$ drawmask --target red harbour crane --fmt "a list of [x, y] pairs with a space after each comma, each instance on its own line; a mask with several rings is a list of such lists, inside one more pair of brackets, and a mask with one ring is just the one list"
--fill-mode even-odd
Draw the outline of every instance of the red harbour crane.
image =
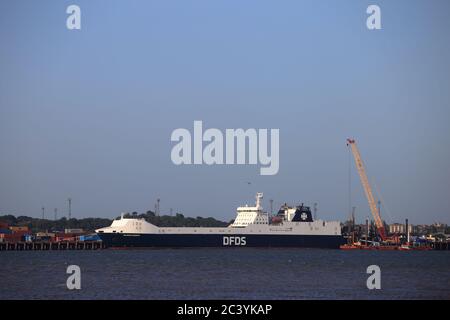
[[360, 153], [357, 147], [355, 139], [347, 139], [347, 146], [350, 146], [355, 162], [357, 169], [369, 206], [370, 210], [375, 221], [376, 228], [379, 235], [382, 241], [386, 241], [386, 234], [384, 226], [379, 213], [377, 209], [376, 202], [374, 197], [372, 191]]

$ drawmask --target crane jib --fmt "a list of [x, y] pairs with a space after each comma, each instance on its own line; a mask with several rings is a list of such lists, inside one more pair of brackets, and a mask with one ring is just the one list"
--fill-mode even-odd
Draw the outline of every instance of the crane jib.
[[356, 141], [352, 139], [347, 139], [347, 145], [351, 147], [351, 149], [355, 162], [359, 176], [368, 201], [369, 207], [376, 224], [377, 230], [382, 240], [385, 240], [386, 237], [384, 228], [383, 223], [379, 214], [376, 207], [376, 203], [367, 177], [366, 171], [364, 167], [362, 159], [358, 149], [356, 145]]

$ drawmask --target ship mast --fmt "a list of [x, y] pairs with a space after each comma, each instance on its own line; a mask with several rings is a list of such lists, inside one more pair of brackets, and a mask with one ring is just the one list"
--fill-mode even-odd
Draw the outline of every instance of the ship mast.
[[263, 193], [259, 192], [256, 195], [256, 210], [262, 210], [261, 201], [261, 200], [263, 197]]

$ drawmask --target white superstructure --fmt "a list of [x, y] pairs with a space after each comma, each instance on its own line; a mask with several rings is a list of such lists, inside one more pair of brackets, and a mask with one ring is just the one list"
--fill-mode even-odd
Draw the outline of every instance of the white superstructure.
[[238, 207], [237, 210], [237, 215], [235, 220], [230, 227], [246, 227], [252, 224], [263, 225], [269, 225], [269, 217], [267, 213], [263, 212], [261, 204], [261, 200], [263, 197], [263, 193], [257, 193], [256, 198], [256, 205], [253, 207], [247, 206], [249, 205]]

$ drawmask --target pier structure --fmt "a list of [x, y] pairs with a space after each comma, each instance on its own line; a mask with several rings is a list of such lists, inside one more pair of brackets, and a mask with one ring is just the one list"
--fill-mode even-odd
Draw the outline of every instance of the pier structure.
[[64, 241], [58, 242], [40, 241], [38, 242], [0, 242], [0, 251], [37, 251], [78, 250], [98, 250], [105, 249], [105, 245], [100, 241]]

